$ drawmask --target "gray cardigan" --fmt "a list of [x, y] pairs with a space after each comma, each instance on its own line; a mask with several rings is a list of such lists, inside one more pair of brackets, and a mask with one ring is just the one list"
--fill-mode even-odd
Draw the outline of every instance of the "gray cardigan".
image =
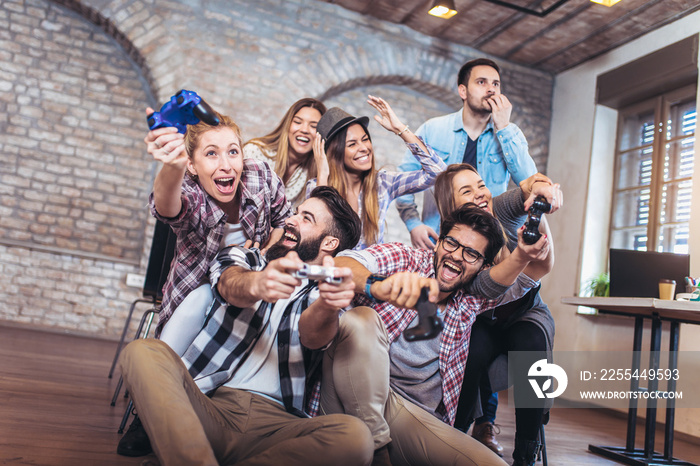
[[[538, 288], [530, 291], [528, 300], [504, 320], [499, 320], [495, 315], [498, 308], [487, 312], [479, 316], [480, 319], [487, 319], [491, 325], [499, 325], [506, 328], [518, 321], [527, 321], [536, 324], [542, 331], [546, 339], [548, 352], [552, 350], [555, 327], [554, 320], [548, 307], [542, 300]], [[512, 251], [517, 245], [517, 231], [524, 223], [527, 216], [524, 210], [524, 203], [520, 188], [515, 188], [493, 198], [493, 212], [502, 224], [508, 240], [507, 247]], [[488, 296], [496, 284], [490, 276], [490, 268], [479, 273], [469, 288], [470, 293]], [[489, 371], [493, 389], [497, 392], [500, 387], [496, 380], [502, 381], [501, 375], [505, 375], [507, 381], [507, 374], [501, 374], [502, 368], [492, 367]]]

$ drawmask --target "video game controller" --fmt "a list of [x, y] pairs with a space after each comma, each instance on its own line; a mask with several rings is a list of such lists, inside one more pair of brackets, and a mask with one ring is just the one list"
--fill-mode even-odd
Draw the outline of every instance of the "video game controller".
[[176, 127], [179, 133], [186, 134], [187, 125], [193, 125], [203, 121], [212, 126], [217, 126], [220, 122], [213, 109], [194, 92], [183, 89], [170, 98], [161, 108], [159, 112], [155, 112], [147, 116], [147, 121], [148, 125], [151, 130], [163, 127]]
[[334, 276], [334, 272], [338, 269], [334, 267], [326, 267], [315, 265], [304, 264], [301, 269], [297, 270], [292, 275], [297, 278], [319, 281], [323, 281], [334, 284], [339, 284], [342, 282], [342, 278]]
[[420, 298], [416, 304], [416, 308], [418, 312], [419, 320], [418, 324], [411, 328], [404, 330], [403, 335], [407, 342], [411, 342], [430, 339], [437, 337], [443, 328], [443, 323], [437, 315], [438, 305], [429, 301], [429, 287], [422, 288]]
[[529, 210], [527, 220], [525, 224], [525, 229], [523, 232], [523, 241], [529, 245], [536, 243], [541, 236], [539, 229], [539, 225], [541, 221], [541, 217], [543, 213], [547, 213], [551, 210], [551, 206], [544, 196], [537, 196]]

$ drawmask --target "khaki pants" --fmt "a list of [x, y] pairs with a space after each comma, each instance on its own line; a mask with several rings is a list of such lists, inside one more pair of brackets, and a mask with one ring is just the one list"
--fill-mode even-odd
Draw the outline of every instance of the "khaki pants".
[[165, 465], [207, 465], [228, 464], [251, 465], [366, 465], [372, 461], [372, 442], [369, 432], [362, 422], [352, 417], [343, 415], [321, 416], [311, 419], [300, 418], [286, 412], [278, 403], [259, 395], [226, 387], [220, 387], [210, 399], [199, 390], [180, 359], [164, 342], [153, 339], [142, 339], [130, 343], [122, 352], [120, 363], [123, 376], [158, 458]]
[[393, 465], [457, 465], [474, 466], [507, 465], [504, 461], [489, 449], [473, 438], [443, 422], [394, 392], [389, 386], [389, 339], [382, 321], [373, 309], [361, 306], [341, 315], [339, 333], [334, 343], [324, 356], [321, 398], [321, 409], [324, 414], [337, 413], [351, 414], [363, 420], [372, 432], [375, 449], [391, 442], [389, 450]]

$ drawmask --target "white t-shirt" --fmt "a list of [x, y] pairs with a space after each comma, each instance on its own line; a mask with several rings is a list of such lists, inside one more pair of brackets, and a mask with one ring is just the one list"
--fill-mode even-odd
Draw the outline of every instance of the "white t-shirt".
[[246, 240], [243, 228], [241, 223], [234, 224], [226, 223], [222, 238], [220, 245], [220, 250], [227, 246], [234, 245], [243, 246]]
[[[294, 301], [307, 284], [309, 280], [302, 280], [302, 284], [298, 286], [292, 296], [288, 299], [277, 301], [272, 308], [268, 324], [245, 361], [238, 369], [230, 380], [226, 382], [223, 386], [254, 392], [267, 397], [283, 405], [279, 369], [278, 344], [278, 329], [283, 313], [290, 302]], [[303, 392], [304, 386], [294, 388], [295, 393]], [[318, 296], [318, 289], [311, 291], [311, 296]], [[253, 307], [259, 306], [258, 301]]]

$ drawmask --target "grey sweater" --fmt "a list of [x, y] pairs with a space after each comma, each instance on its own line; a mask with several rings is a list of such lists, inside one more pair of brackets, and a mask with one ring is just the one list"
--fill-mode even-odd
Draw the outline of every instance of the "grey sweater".
[[[548, 350], [552, 350], [554, 333], [554, 320], [546, 304], [541, 299], [537, 288], [530, 291], [529, 299], [522, 300], [522, 305], [501, 322], [495, 315], [499, 308], [483, 313], [480, 318], [489, 320], [491, 324], [507, 327], [518, 321], [529, 321], [539, 325], [546, 337]], [[512, 251], [517, 245], [517, 231], [524, 223], [527, 217], [520, 188], [515, 188], [493, 198], [493, 206], [494, 214], [502, 224], [508, 241], [506, 246]], [[490, 297], [497, 285], [491, 277], [489, 268], [480, 273], [470, 285], [469, 293]]]

